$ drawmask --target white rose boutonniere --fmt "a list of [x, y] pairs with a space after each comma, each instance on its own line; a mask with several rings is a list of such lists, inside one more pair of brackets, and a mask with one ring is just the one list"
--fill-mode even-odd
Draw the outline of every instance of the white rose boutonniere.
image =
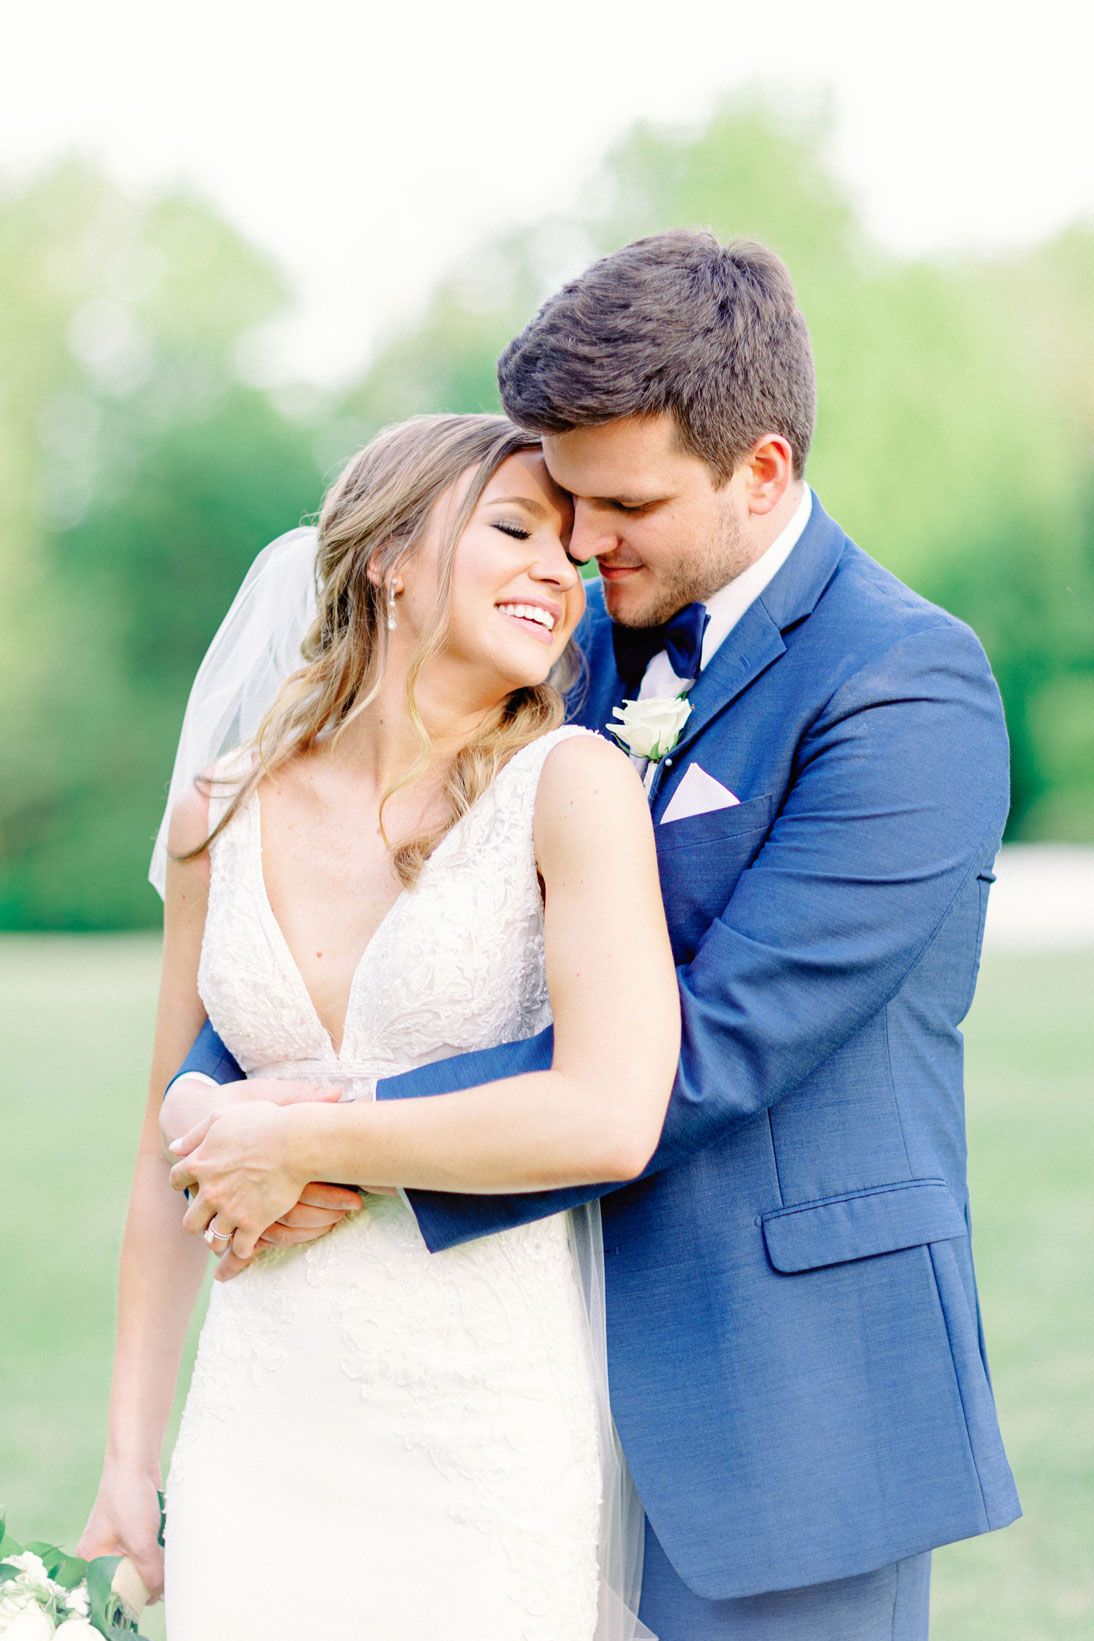
[[676, 745], [685, 724], [693, 709], [685, 695], [625, 701], [622, 707], [613, 709], [613, 716], [621, 722], [605, 726], [633, 756], [647, 758], [654, 766]]

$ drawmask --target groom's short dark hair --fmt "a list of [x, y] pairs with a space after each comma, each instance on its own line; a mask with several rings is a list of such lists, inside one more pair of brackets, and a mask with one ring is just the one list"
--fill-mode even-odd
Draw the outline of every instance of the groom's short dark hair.
[[711, 233], [676, 230], [639, 240], [603, 258], [551, 297], [498, 360], [498, 379], [504, 408], [513, 422], [539, 433], [560, 433], [625, 417], [669, 413], [675, 419], [682, 445], [706, 462], [722, 483], [764, 432], [778, 432], [792, 445], [796, 477], [803, 473], [815, 421], [815, 376], [808, 331], [783, 262], [766, 246], [742, 239], [723, 246]]

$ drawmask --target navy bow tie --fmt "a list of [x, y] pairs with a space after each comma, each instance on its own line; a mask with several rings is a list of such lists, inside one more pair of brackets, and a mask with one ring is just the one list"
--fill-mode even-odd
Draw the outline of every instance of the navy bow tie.
[[705, 605], [695, 601], [681, 609], [665, 624], [653, 627], [631, 628], [613, 622], [612, 639], [617, 669], [625, 684], [629, 686], [640, 682], [651, 659], [662, 650], [666, 651], [672, 669], [679, 678], [695, 680], [701, 672], [703, 639], [709, 618]]

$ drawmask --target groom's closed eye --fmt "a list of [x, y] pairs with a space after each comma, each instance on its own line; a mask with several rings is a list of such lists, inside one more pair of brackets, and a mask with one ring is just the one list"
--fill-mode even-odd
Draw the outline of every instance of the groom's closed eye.
[[672, 498], [668, 496], [659, 496], [641, 498], [635, 497], [598, 497], [595, 504], [610, 511], [627, 515], [638, 515], [654, 509]]

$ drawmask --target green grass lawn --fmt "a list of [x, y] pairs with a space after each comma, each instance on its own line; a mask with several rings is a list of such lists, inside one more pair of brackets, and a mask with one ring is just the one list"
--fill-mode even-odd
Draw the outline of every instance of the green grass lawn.
[[[1013, 1528], [938, 1552], [934, 1583], [934, 1641], [1060, 1641], [1094, 1635], [1094, 1357], [1089, 1250], [1094, 1239], [1094, 1075], [1094, 954], [988, 958], [968, 1027], [969, 1128], [976, 1253], [999, 1407], [1027, 1516]], [[75, 1545], [97, 1484], [109, 1381], [114, 1273], [147, 1069], [157, 977], [157, 943], [146, 937], [0, 938], [0, 1064], [3, 1068], [0, 1317], [4, 1347], [0, 1364], [0, 1505], [7, 1504], [14, 1533]]]

